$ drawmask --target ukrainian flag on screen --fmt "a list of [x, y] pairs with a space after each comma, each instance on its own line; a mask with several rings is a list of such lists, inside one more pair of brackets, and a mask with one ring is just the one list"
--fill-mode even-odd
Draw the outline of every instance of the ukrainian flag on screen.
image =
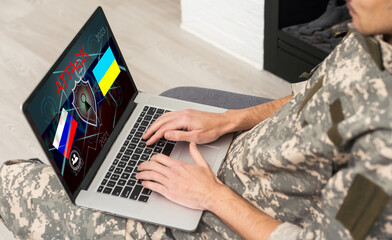
[[105, 52], [102, 57], [94, 68], [93, 73], [98, 84], [102, 92], [103, 96], [105, 96], [121, 71], [110, 47], [110, 45], [107, 50]]

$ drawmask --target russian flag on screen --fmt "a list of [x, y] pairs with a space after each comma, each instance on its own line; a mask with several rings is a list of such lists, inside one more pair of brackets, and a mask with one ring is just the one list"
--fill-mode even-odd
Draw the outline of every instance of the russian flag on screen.
[[60, 117], [59, 121], [53, 142], [53, 146], [57, 149], [68, 159], [73, 143], [74, 138], [76, 131], [77, 125], [77, 121], [73, 119], [71, 115], [63, 108]]
[[110, 45], [107, 50], [105, 52], [102, 57], [94, 68], [93, 73], [98, 84], [102, 92], [103, 96], [105, 96], [121, 71], [110, 47]]

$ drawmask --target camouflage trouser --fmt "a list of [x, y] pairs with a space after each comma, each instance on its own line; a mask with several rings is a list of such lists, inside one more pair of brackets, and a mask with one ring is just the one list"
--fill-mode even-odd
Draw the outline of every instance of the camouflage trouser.
[[155, 227], [154, 235], [148, 236], [144, 227], [138, 222], [104, 214], [100, 212], [87, 209], [82, 209], [71, 203], [51, 167], [34, 161], [17, 160], [7, 162], [2, 166], [0, 166], [0, 215], [3, 219], [6, 226], [14, 233], [16, 237], [23, 239], [130, 239], [169, 238], [166, 235], [166, 229], [162, 227]]
[[5, 162], [0, 168], [0, 215], [4, 220], [5, 224], [18, 238], [25, 239], [182, 239], [242, 239], [220, 220], [220, 219], [210, 212], [204, 212], [202, 218], [196, 231], [191, 233], [178, 230], [170, 229], [164, 227], [108, 215], [98, 211], [79, 208], [70, 201], [53, 170], [50, 166], [33, 161], [19, 160]]

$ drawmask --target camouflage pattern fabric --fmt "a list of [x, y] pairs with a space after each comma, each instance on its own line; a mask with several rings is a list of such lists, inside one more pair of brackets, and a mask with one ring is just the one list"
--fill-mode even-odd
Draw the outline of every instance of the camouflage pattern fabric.
[[[363, 37], [354, 32], [328, 56], [312, 74], [304, 90], [300, 92], [273, 116], [246, 132], [239, 134], [231, 145], [225, 161], [221, 166], [218, 177], [235, 192], [271, 216], [283, 222], [271, 235], [269, 239], [352, 239], [351, 233], [336, 217], [355, 177], [360, 174], [379, 186], [390, 196], [392, 195], [392, 110], [392, 78], [390, 64], [391, 52], [390, 45], [381, 44], [385, 70], [381, 70], [367, 51]], [[145, 223], [117, 218], [89, 210], [81, 209], [71, 204], [55, 178], [53, 171], [47, 166], [28, 163], [14, 165], [4, 165], [0, 171], [0, 212], [9, 228], [19, 237], [39, 239], [75, 238], [88, 239], [100, 238], [151, 239], [241, 239], [234, 232], [212, 213], [205, 211], [196, 232], [189, 233]], [[392, 204], [390, 200], [386, 207], [371, 228], [368, 239], [392, 239]]]
[[379, 43], [380, 43], [382, 52], [383, 60], [383, 64], [387, 71], [389, 71], [391, 74], [392, 72], [392, 45], [387, 43], [384, 40], [383, 42], [383, 37], [380, 35], [379, 35], [375, 37]]
[[[76, 207], [69, 199], [61, 185], [51, 166], [27, 160], [11, 160], [0, 167], [0, 215], [4, 218], [6, 226], [20, 239], [184, 239], [184, 235], [189, 239], [211, 239], [212, 235], [216, 239], [223, 239], [222, 235], [227, 239], [239, 239], [239, 237], [229, 237], [235, 234], [212, 214], [207, 211], [202, 218], [210, 219], [208, 221], [211, 227], [202, 222], [195, 233], [185, 233], [180, 231], [172, 230], [159, 226], [113, 216], [97, 211]], [[222, 232], [222, 224], [224, 228], [228, 233]]]
[[[274, 115], [248, 132], [241, 134], [232, 145], [226, 161], [222, 167], [220, 174], [223, 181], [235, 191], [260, 209], [284, 223], [273, 232], [269, 239], [309, 239], [352, 239], [351, 234], [335, 217], [343, 202], [354, 178], [358, 174], [362, 174], [380, 186], [391, 196], [392, 192], [392, 110], [392, 78], [389, 67], [386, 72], [379, 69], [365, 49], [363, 36], [354, 32], [328, 56], [312, 75], [305, 89], [299, 93]], [[391, 201], [383, 214], [374, 225], [368, 238], [392, 239], [392, 206]], [[383, 54], [383, 58], [389, 58], [391, 54]], [[333, 169], [341, 169], [333, 176]], [[391, 59], [383, 59], [385, 63]]]
[[0, 169], [0, 214], [4, 220], [7, 226], [14, 234], [17, 238], [26, 239], [124, 239], [126, 220], [124, 219], [103, 214], [101, 212], [84, 209], [79, 208], [71, 203], [53, 170], [50, 166], [31, 161], [19, 160], [13, 160], [5, 163]]

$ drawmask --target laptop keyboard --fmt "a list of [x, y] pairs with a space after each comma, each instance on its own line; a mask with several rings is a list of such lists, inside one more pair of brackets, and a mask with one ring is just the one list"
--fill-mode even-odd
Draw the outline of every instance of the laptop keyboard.
[[141, 138], [147, 128], [159, 117], [164, 113], [170, 111], [149, 106], [145, 106], [124, 143], [97, 190], [99, 192], [142, 202], [147, 202], [152, 192], [152, 191], [142, 186], [141, 181], [136, 179], [137, 168], [141, 163], [149, 160], [151, 156], [158, 153], [162, 153], [169, 156], [174, 147], [175, 143], [162, 138], [154, 144], [150, 146], [146, 146], [146, 141]]

